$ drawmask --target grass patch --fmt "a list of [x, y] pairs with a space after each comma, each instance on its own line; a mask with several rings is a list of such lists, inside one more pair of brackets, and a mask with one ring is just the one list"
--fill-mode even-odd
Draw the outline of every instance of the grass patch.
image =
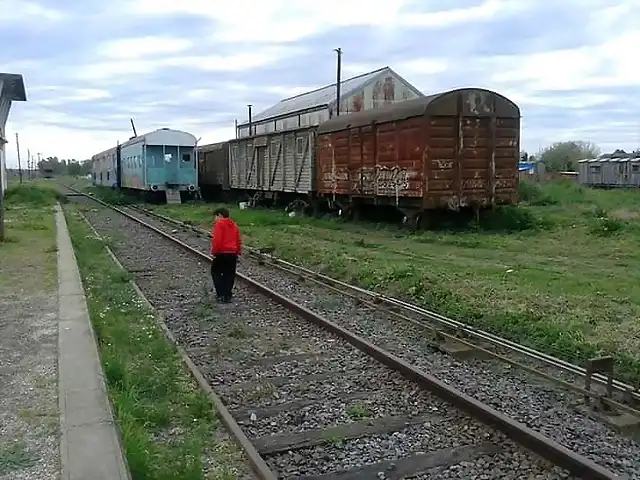
[[11, 185], [7, 190], [5, 200], [5, 238], [0, 243], [0, 292], [23, 290], [30, 293], [55, 288], [56, 283], [57, 257], [55, 220], [53, 206], [59, 198], [55, 188], [23, 183], [22, 185]]
[[[616, 359], [616, 375], [634, 384], [640, 383], [640, 199], [639, 190], [592, 190], [564, 180], [547, 184], [520, 183], [521, 206], [502, 208], [480, 220], [487, 223], [483, 228], [453, 228], [409, 234], [392, 227], [288, 216], [283, 213], [260, 210], [241, 210], [232, 205], [232, 217], [239, 223], [247, 244], [256, 247], [272, 247], [279, 257], [375, 290], [406, 298], [425, 307], [567, 360], [580, 364], [592, 356], [611, 353]], [[215, 205], [190, 205], [155, 206], [157, 212], [210, 229]]]
[[150, 312], [144, 306], [129, 283], [129, 275], [123, 273], [112, 261], [104, 247], [73, 208], [69, 207], [67, 211], [68, 224], [87, 296], [90, 313], [98, 338], [101, 358], [108, 385], [109, 394], [123, 438], [126, 454], [134, 480], [188, 480], [237, 478], [236, 467], [241, 460], [237, 450], [225, 441], [215, 440], [222, 428], [206, 395], [201, 392], [184, 367], [174, 347], [168, 343]]
[[118, 205], [122, 206], [129, 205], [136, 203], [138, 201], [130, 194], [121, 190], [115, 190], [109, 187], [97, 185], [89, 185], [78, 189], [86, 193], [91, 194], [96, 198], [112, 205]]
[[25, 443], [21, 441], [15, 441], [4, 445], [0, 444], [0, 474], [7, 474], [19, 470], [29, 468], [35, 465], [37, 459], [28, 451]]
[[7, 190], [5, 198], [5, 208], [10, 209], [15, 208], [34, 207], [40, 207], [53, 206], [58, 200], [62, 203], [66, 201], [66, 197], [57, 190], [55, 186], [38, 182], [29, 182], [10, 186]]

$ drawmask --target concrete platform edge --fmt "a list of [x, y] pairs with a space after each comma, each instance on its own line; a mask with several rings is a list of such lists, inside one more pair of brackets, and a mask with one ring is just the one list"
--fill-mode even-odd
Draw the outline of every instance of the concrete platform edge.
[[57, 233], [58, 297], [59, 336], [58, 343], [58, 368], [60, 427], [60, 460], [62, 480], [132, 480], [123, 449], [120, 433], [115, 422], [112, 408], [108, 396], [94, 330], [89, 316], [86, 299], [65, 217], [59, 203], [54, 207]]

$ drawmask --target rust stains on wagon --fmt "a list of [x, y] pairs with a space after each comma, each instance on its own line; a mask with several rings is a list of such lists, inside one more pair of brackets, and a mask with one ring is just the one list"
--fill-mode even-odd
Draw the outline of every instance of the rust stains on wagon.
[[339, 197], [380, 204], [391, 204], [406, 210], [445, 208], [456, 210], [462, 207], [486, 207], [501, 203], [509, 204], [518, 202], [517, 186], [520, 133], [520, 111], [517, 105], [498, 93], [478, 88], [464, 88], [406, 101], [378, 109], [337, 117], [318, 126], [318, 143], [316, 188], [319, 195]]

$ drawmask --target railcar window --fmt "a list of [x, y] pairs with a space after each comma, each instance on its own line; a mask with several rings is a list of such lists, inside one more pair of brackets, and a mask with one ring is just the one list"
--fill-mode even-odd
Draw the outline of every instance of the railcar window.
[[632, 165], [632, 172], [635, 173], [640, 173], [640, 165]]
[[296, 138], [296, 154], [299, 155], [303, 155], [304, 153], [305, 142], [303, 137], [300, 137]]
[[189, 162], [191, 161], [191, 157], [190, 153], [184, 153], [183, 155], [182, 153], [182, 158], [183, 162]]
[[600, 173], [601, 167], [598, 165], [593, 165], [591, 166], [590, 167], [590, 172], [593, 173]]
[[279, 142], [275, 141], [272, 141], [271, 146], [271, 157], [275, 157], [274, 158], [278, 155], [279, 146]]

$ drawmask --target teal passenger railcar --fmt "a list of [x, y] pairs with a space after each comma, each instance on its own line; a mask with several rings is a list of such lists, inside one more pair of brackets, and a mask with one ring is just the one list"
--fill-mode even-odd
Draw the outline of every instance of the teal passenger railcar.
[[196, 193], [198, 182], [198, 172], [195, 148], [197, 141], [195, 136], [187, 132], [164, 128], [129, 139], [125, 142], [93, 156], [92, 161], [93, 184], [146, 192], [154, 196], [163, 194], [167, 199], [180, 198], [181, 194]]

